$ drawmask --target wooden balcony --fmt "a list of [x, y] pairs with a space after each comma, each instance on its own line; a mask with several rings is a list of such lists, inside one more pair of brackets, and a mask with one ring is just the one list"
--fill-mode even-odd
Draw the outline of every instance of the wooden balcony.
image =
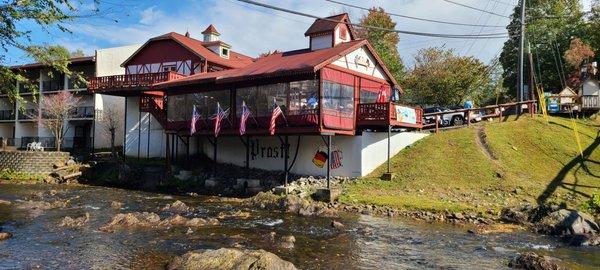
[[[390, 126], [412, 128], [422, 128], [422, 118], [423, 112], [421, 108], [415, 108], [391, 102], [385, 103], [362, 103], [358, 105], [357, 122], [357, 126], [362, 127], [385, 127]], [[409, 111], [414, 109], [414, 119], [402, 117], [402, 111]]]
[[94, 93], [99, 92], [131, 91], [132, 92], [153, 90], [153, 85], [162, 82], [164, 82], [184, 77], [186, 76], [172, 71], [168, 72], [151, 73], [141, 74], [132, 74], [95, 77], [89, 79], [88, 86], [88, 90]]
[[585, 109], [600, 109], [600, 96], [596, 95], [585, 95], [581, 97], [582, 108]]

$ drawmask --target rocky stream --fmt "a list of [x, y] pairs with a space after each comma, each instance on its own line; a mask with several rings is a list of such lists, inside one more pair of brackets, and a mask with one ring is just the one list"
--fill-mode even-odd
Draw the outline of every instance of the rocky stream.
[[278, 269], [507, 269], [510, 261], [520, 253], [533, 252], [551, 257], [565, 267], [576, 269], [598, 269], [600, 265], [600, 247], [569, 247], [557, 239], [525, 231], [477, 233], [469, 232], [468, 225], [461, 226], [417, 221], [401, 218], [389, 218], [345, 212], [335, 217], [304, 216], [253, 207], [238, 200], [205, 196], [185, 197], [112, 188], [72, 185], [22, 185], [0, 184], [0, 269], [186, 269], [195, 264], [190, 259], [208, 257], [214, 259], [206, 264], [196, 264], [197, 270], [212, 264], [224, 264], [219, 260], [258, 267], [262, 264], [269, 264]]

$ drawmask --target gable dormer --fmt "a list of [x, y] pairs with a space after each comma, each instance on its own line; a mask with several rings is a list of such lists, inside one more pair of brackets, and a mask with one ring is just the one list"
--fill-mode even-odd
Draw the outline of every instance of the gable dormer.
[[350, 41], [354, 39], [354, 35], [352, 31], [351, 26], [347, 24], [350, 23], [349, 17], [347, 13], [327, 17], [323, 19], [317, 19], [309, 28], [305, 33], [305, 36], [309, 37], [310, 49], [314, 51], [316, 50], [333, 47], [341, 43]]

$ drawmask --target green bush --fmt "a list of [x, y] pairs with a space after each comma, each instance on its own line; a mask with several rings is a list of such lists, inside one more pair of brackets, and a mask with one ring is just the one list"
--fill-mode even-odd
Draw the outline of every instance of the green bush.
[[32, 180], [39, 181], [43, 181], [47, 176], [48, 175], [42, 174], [31, 173], [12, 171], [14, 170], [8, 169], [4, 169], [0, 170], [0, 179], [6, 180], [17, 181], [28, 181]]
[[593, 194], [591, 198], [583, 203], [582, 208], [583, 209], [591, 213], [600, 214], [600, 194], [596, 193], [594, 194]]

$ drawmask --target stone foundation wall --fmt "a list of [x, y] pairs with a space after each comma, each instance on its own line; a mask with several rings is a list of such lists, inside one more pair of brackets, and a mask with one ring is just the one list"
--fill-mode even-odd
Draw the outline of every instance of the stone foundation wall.
[[0, 151], [0, 169], [8, 169], [19, 172], [34, 173], [51, 173], [53, 169], [53, 164], [58, 163], [65, 163], [69, 158], [70, 154], [67, 152], [44, 152], [22, 151]]

